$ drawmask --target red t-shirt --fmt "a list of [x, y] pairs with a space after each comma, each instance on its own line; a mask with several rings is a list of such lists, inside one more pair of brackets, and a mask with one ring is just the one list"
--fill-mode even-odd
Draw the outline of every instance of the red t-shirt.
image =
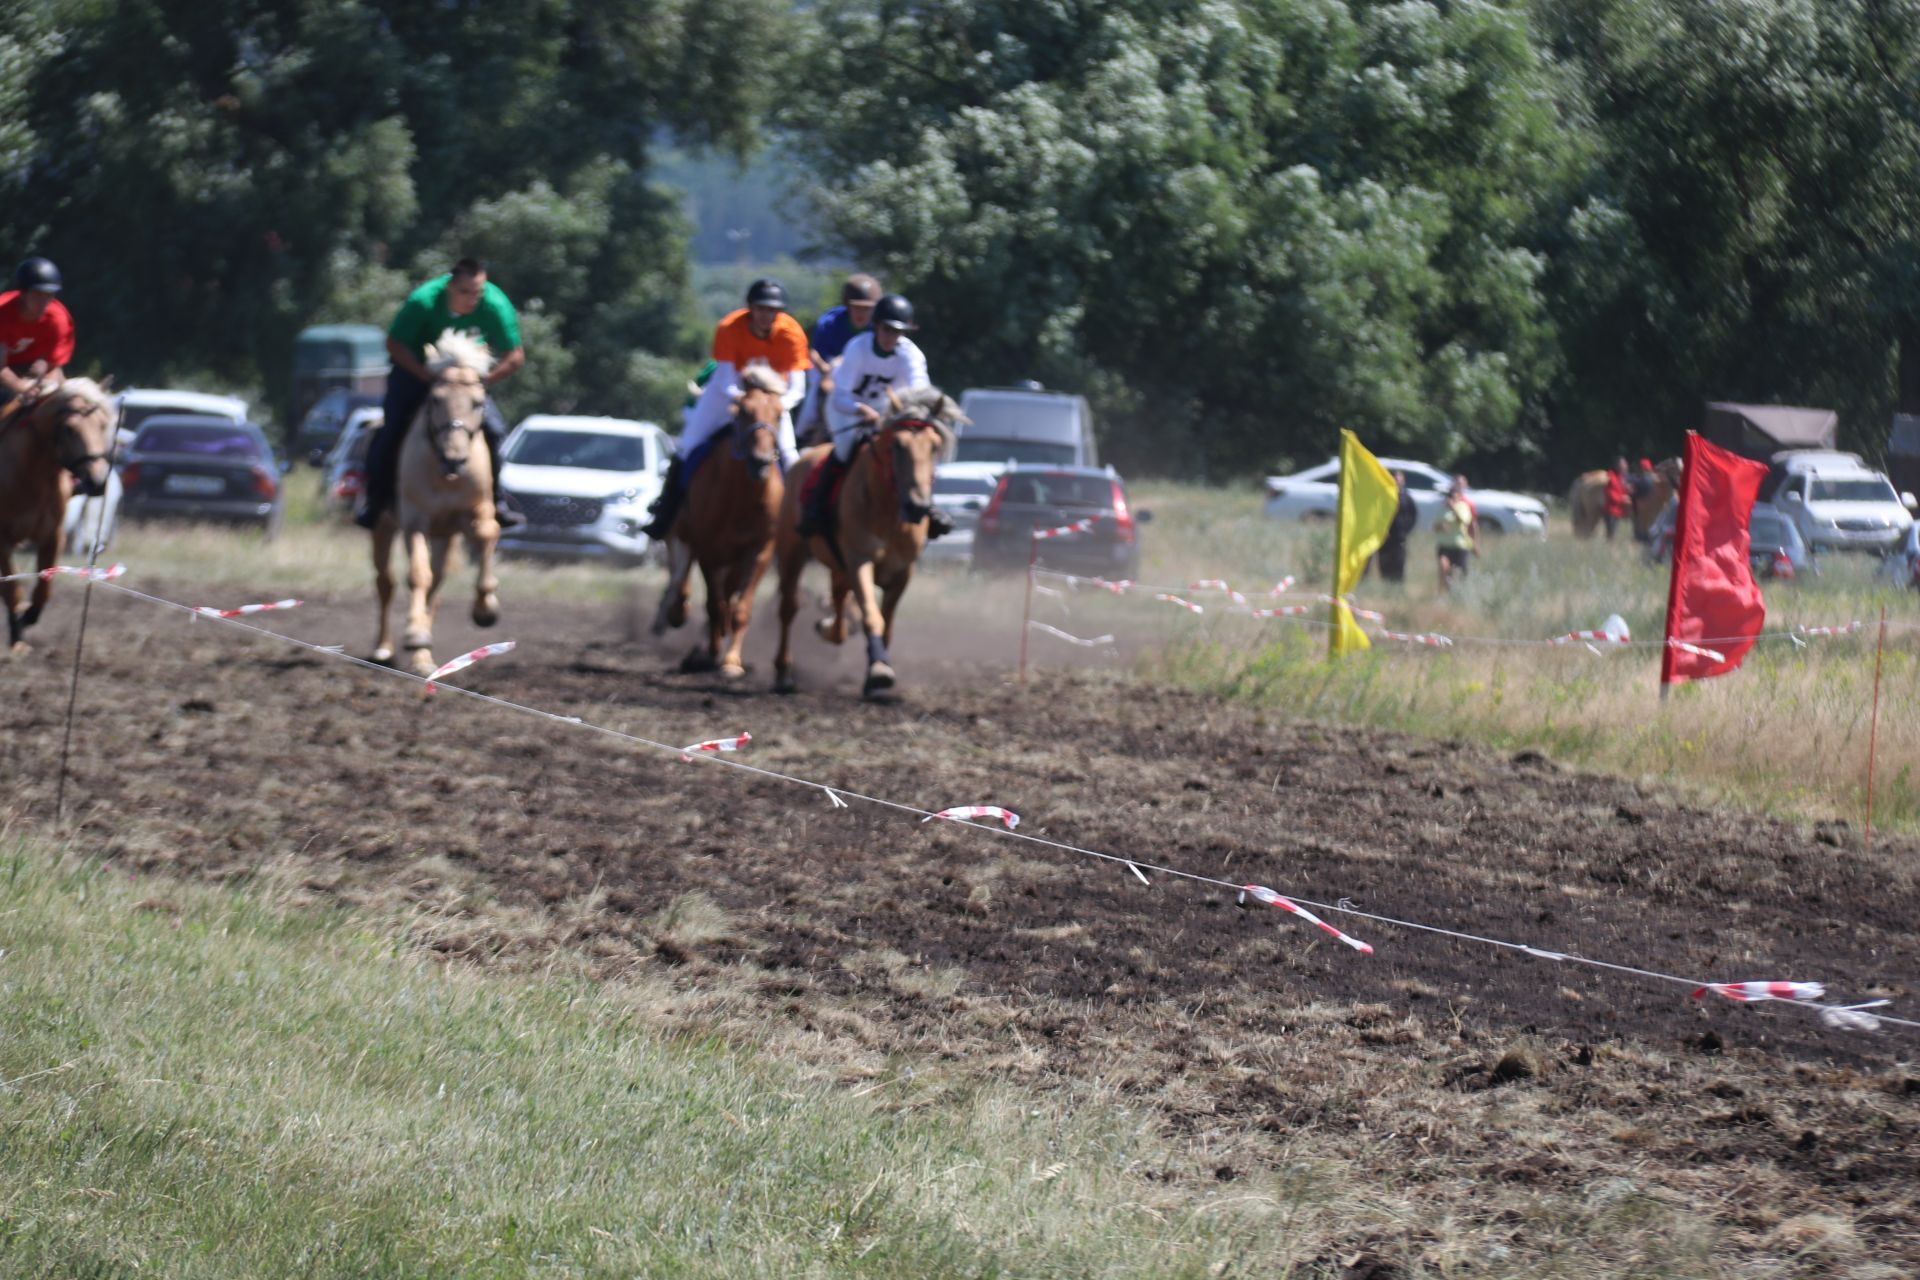
[[69, 312], [59, 300], [51, 299], [37, 322], [28, 322], [20, 313], [18, 289], [0, 293], [0, 358], [10, 368], [21, 369], [38, 360], [45, 360], [50, 368], [63, 367], [71, 361], [74, 349], [74, 326]]

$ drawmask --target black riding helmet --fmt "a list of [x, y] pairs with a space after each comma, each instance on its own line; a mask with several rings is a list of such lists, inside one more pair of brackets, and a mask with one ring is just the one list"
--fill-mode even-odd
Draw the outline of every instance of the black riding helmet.
[[918, 326], [913, 322], [913, 306], [906, 297], [896, 294], [888, 294], [881, 297], [875, 305], [871, 323], [875, 329], [884, 327], [902, 331], [914, 331]]
[[26, 259], [19, 264], [14, 274], [14, 283], [20, 291], [37, 290], [48, 292], [59, 292], [62, 286], [62, 277], [57, 267], [49, 260], [43, 257], [34, 256]]
[[788, 308], [788, 301], [785, 289], [779, 281], [769, 278], [755, 280], [750, 286], [746, 295], [746, 305], [750, 307], [758, 305], [772, 306], [784, 311]]

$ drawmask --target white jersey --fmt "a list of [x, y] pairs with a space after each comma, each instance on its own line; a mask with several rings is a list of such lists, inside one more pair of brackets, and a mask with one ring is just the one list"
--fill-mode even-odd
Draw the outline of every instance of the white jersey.
[[919, 348], [903, 334], [898, 338], [891, 353], [882, 354], [874, 349], [874, 333], [870, 330], [856, 335], [847, 346], [835, 375], [834, 389], [828, 405], [830, 423], [837, 431], [859, 421], [858, 406], [865, 403], [884, 417], [890, 410], [888, 391], [901, 392], [930, 385], [925, 357]]

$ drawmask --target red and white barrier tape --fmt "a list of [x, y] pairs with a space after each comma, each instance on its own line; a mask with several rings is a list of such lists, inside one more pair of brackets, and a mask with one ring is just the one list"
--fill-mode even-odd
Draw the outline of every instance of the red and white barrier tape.
[[1243, 893], [1261, 902], [1297, 916], [1316, 926], [1346, 945], [1364, 954], [1371, 955], [1374, 950], [1372, 946], [1345, 933], [1284, 896], [1269, 888], [1250, 884], [1243, 886]]
[[682, 760], [690, 762], [694, 753], [712, 754], [724, 752], [738, 752], [752, 741], [750, 732], [743, 732], [731, 737], [707, 740], [681, 748]]
[[1385, 614], [1355, 606], [1350, 601], [1342, 600], [1330, 595], [1319, 595], [1318, 600], [1323, 604], [1337, 604], [1343, 606], [1351, 616], [1357, 619], [1376, 622], [1385, 622]]
[[459, 656], [441, 665], [426, 677], [426, 691], [433, 692], [436, 681], [485, 659], [512, 651], [517, 646], [515, 641], [504, 641], [487, 645]]
[[1320, 606], [1314, 605], [1292, 605], [1269, 608], [1254, 609], [1250, 611], [1250, 616], [1257, 618], [1292, 617], [1300, 617], [1319, 612]]
[[1454, 643], [1449, 637], [1436, 633], [1402, 633], [1383, 629], [1375, 633], [1378, 637], [1389, 640], [1430, 647], [1451, 647]]
[[1717, 651], [1694, 644], [1674, 639], [1670, 639], [1665, 642], [1673, 648], [1683, 652], [1702, 657], [1714, 662], [1722, 662], [1726, 660], [1723, 654]]
[[237, 608], [222, 610], [207, 606], [197, 607], [195, 613], [200, 616], [227, 619], [271, 611], [290, 609], [300, 606], [303, 602], [292, 598], [273, 602], [245, 605]]
[[1096, 521], [1096, 517], [1087, 517], [1066, 525], [1049, 528], [1037, 528], [1032, 531], [1032, 537], [1036, 540], [1045, 540], [1069, 536], [1090, 531]]
[[1830, 637], [1856, 633], [1860, 631], [1863, 625], [1861, 621], [1855, 620], [1843, 626], [1827, 626], [1809, 627], [1797, 624], [1792, 630], [1799, 635], [1813, 637]]
[[1155, 595], [1156, 600], [1174, 604], [1195, 614], [1204, 614], [1204, 606], [1194, 603], [1174, 594], [1162, 592]]
[[1037, 620], [1031, 620], [1028, 624], [1030, 628], [1055, 637], [1073, 645], [1086, 648], [1109, 647], [1115, 644], [1115, 637], [1110, 634], [1091, 638], [1080, 638], [1058, 628]]
[[1006, 830], [1011, 831], [1018, 827], [1021, 819], [1018, 815], [1002, 807], [989, 805], [970, 805], [947, 808], [922, 819], [923, 824], [938, 819], [967, 823], [979, 818], [994, 819], [1003, 822]]
[[1626, 645], [1631, 643], [1630, 635], [1598, 630], [1581, 630], [1567, 633], [1553, 638], [1551, 643], [1555, 645], [1564, 645], [1576, 643], [1592, 643]]
[[57, 575], [72, 575], [99, 581], [110, 581], [126, 574], [126, 565], [117, 563], [109, 567], [53, 565], [34, 574], [12, 575], [16, 578], [37, 576], [43, 580], [50, 580]]
[[1733, 983], [1707, 983], [1692, 992], [1693, 999], [1701, 999], [1710, 992], [1736, 1002], [1754, 1002], [1774, 1000], [1798, 1002], [1821, 1001], [1825, 995], [1825, 985], [1816, 982], [1774, 981], [1746, 981]]

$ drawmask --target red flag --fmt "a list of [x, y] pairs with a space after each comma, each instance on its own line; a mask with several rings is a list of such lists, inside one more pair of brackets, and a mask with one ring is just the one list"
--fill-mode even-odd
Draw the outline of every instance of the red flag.
[[1686, 439], [1684, 475], [1675, 521], [1674, 552], [1661, 680], [1664, 684], [1719, 675], [1737, 669], [1764, 625], [1765, 606], [1750, 569], [1749, 516], [1767, 469], [1763, 464], [1744, 459], [1689, 432]]

